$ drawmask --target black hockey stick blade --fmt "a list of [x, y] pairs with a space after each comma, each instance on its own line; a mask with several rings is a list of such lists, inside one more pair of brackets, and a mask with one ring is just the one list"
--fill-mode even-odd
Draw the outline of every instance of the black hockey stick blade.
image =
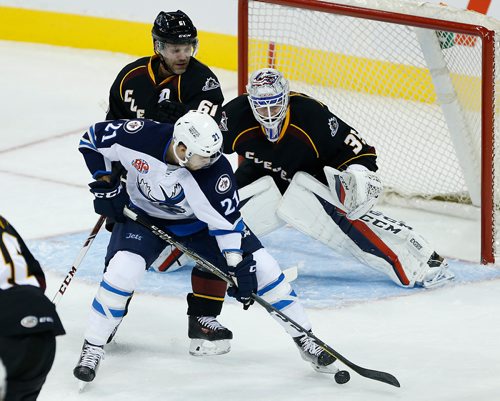
[[271, 314], [282, 320], [288, 321], [296, 330], [305, 334], [314, 339], [317, 344], [321, 346], [324, 350], [357, 373], [364, 377], [392, 385], [396, 387], [400, 387], [400, 383], [391, 373], [364, 368], [355, 364], [338, 352], [336, 351], [313, 334], [285, 315], [254, 293], [252, 298], [263, 307]]
[[[299, 324], [256, 294], [252, 294], [252, 298], [260, 305], [266, 309], [269, 313], [288, 324], [300, 333], [303, 333], [312, 338], [326, 351], [357, 373], [364, 377], [386, 383], [400, 388], [400, 382], [391, 374], [384, 372], [361, 367], [353, 363], [318, 338]], [[136, 222], [152, 231], [156, 235], [177, 248], [193, 259], [204, 268], [228, 283], [230, 285], [236, 285], [231, 277], [214, 265], [186, 247], [164, 231], [152, 224], [145, 218], [125, 207], [124, 210], [124, 215]]]

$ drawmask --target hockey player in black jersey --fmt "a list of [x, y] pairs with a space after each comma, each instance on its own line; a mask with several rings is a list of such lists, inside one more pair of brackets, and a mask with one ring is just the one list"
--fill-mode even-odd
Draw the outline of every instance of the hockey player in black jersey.
[[[52, 366], [56, 349], [55, 336], [66, 334], [54, 306], [44, 294], [46, 286], [45, 277], [39, 263], [31, 253], [21, 237], [5, 218], [0, 215], [0, 360], [6, 368], [7, 376], [7, 385], [5, 401], [15, 401], [19, 400], [28, 401], [36, 400], [41, 389]], [[2, 383], [0, 383], [0, 395], [2, 392]]]
[[[269, 232], [286, 222], [339, 252], [347, 252], [366, 264], [386, 274], [397, 284], [404, 287], [422, 286], [429, 287], [443, 284], [454, 277], [445, 261], [424, 238], [407, 225], [372, 209], [382, 191], [382, 185], [377, 172], [377, 156], [375, 150], [360, 133], [331, 112], [326, 105], [306, 95], [290, 91], [288, 82], [278, 70], [265, 68], [252, 73], [247, 88], [247, 93], [232, 100], [223, 107], [221, 126], [224, 137], [224, 153], [235, 152], [244, 159], [236, 171], [241, 200], [248, 198], [241, 211], [248, 224], [257, 235]], [[263, 188], [274, 194], [265, 197]]]
[[[224, 100], [218, 79], [211, 69], [195, 58], [198, 45], [197, 30], [190, 18], [181, 10], [170, 12], [160, 12], [154, 21], [152, 32], [154, 56], [140, 58], [124, 67], [117, 76], [110, 90], [109, 109], [106, 116], [107, 120], [142, 118], [149, 118], [157, 121], [173, 123], [189, 110], [198, 110], [208, 113], [218, 121], [220, 117], [221, 106]], [[200, 347], [197, 340], [231, 340], [232, 333], [217, 321], [216, 317], [220, 314], [225, 294], [226, 284], [215, 276], [195, 268], [192, 274], [192, 293], [188, 294], [189, 336], [193, 340], [190, 349], [191, 354], [198, 355], [227, 352], [228, 349], [218, 349], [214, 347]], [[181, 260], [186, 261], [181, 252], [169, 246], [152, 265], [155, 270], [162, 272], [180, 267]], [[106, 227], [111, 230], [112, 225], [109, 218]]]
[[106, 120], [141, 118], [148, 118], [159, 121], [173, 123], [189, 110], [197, 109], [206, 112], [216, 118], [220, 115], [220, 107], [224, 100], [218, 79], [214, 73], [205, 65], [195, 58], [198, 45], [197, 30], [188, 16], [179, 10], [175, 12], [160, 12], [154, 22], [152, 34], [155, 55], [141, 58], [129, 64], [122, 69], [116, 78], [110, 90], [109, 103], [109, 109], [106, 116]]

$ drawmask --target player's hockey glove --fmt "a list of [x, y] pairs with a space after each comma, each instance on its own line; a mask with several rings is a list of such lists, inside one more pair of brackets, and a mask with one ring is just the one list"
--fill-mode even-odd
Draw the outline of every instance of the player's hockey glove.
[[95, 181], [89, 184], [90, 192], [95, 196], [94, 203], [94, 209], [96, 213], [113, 219], [118, 222], [122, 223], [126, 221], [126, 218], [123, 214], [123, 208], [128, 203], [129, 199], [128, 195], [120, 180], [119, 179], [114, 182], [109, 182], [102, 180]]
[[227, 291], [228, 295], [235, 298], [242, 303], [245, 310], [247, 310], [254, 302], [251, 296], [252, 294], [257, 292], [256, 263], [251, 254], [244, 257], [235, 267], [228, 264], [228, 272], [235, 282], [236, 286], [230, 286]]
[[170, 123], [174, 123], [190, 109], [187, 106], [181, 103], [168, 100], [165, 100], [160, 103], [148, 113], [146, 113], [146, 118], [161, 122]]

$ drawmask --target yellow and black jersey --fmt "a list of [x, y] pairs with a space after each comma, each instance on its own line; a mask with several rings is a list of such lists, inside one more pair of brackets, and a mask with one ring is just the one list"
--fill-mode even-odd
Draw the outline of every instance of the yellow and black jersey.
[[6, 219], [0, 215], [0, 337], [23, 335], [42, 332], [52, 332], [56, 335], [61, 335], [65, 332], [54, 306], [44, 294], [46, 286], [45, 277], [39, 263], [30, 252], [22, 238]]
[[297, 171], [307, 172], [327, 185], [323, 170], [323, 166], [330, 166], [342, 171], [350, 164], [362, 164], [372, 171], [377, 171], [375, 148], [365, 142], [361, 135], [353, 128], [329, 111], [327, 106], [303, 94], [291, 92], [288, 110], [277, 141], [272, 143], [267, 139], [263, 129], [254, 117], [247, 96], [242, 95], [234, 99], [224, 106], [220, 125], [224, 138], [224, 153], [236, 153], [244, 159], [236, 173], [238, 185], [242, 187], [265, 175], [271, 175], [281, 192], [285, 191]]
[[218, 120], [220, 116], [220, 109], [224, 100], [218, 79], [208, 66], [191, 57], [188, 67], [183, 74], [170, 76], [163, 80], [159, 81], [157, 72], [161, 61], [157, 55], [149, 57], [143, 57], [129, 64], [122, 69], [115, 80], [110, 90], [109, 103], [109, 109], [106, 116], [106, 120], [145, 118], [148, 111], [156, 106], [160, 101], [167, 100], [184, 104], [190, 109], [198, 109], [208, 112]]
[[39, 287], [44, 291], [46, 287], [45, 275], [39, 263], [30, 252], [22, 238], [6, 219], [0, 216], [0, 289], [3, 290], [18, 285], [31, 285]]

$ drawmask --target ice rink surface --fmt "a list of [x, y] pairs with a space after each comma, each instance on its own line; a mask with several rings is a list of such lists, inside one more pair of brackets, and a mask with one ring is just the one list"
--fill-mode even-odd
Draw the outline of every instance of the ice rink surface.
[[[398, 389], [351, 373], [351, 381], [341, 387], [331, 377], [318, 374], [302, 361], [294, 345], [277, 324], [257, 304], [245, 313], [234, 300], [227, 300], [220, 320], [235, 333], [231, 352], [224, 356], [201, 358], [189, 357], [185, 295], [189, 290], [189, 268], [168, 274], [147, 273], [137, 292], [114, 344], [110, 346], [95, 381], [81, 394], [71, 372], [79, 356], [88, 310], [100, 277], [108, 233], [100, 233], [58, 307], [68, 335], [59, 338], [55, 363], [40, 396], [39, 400], [219, 400], [223, 399], [280, 401], [341, 399], [346, 401], [427, 400], [481, 401], [500, 399], [500, 312], [500, 269], [463, 261], [477, 250], [477, 227], [467, 221], [385, 207], [386, 212], [413, 225], [435, 243], [438, 250], [450, 257], [450, 267], [457, 277], [456, 282], [445, 288], [431, 290], [399, 288], [383, 276], [351, 259], [337, 254], [288, 227], [263, 238], [263, 242], [284, 268], [297, 265], [300, 274], [294, 286], [307, 307], [315, 334], [353, 362], [364, 367], [391, 372], [403, 385]], [[92, 209], [92, 198], [86, 187], [90, 179], [77, 148], [79, 136], [91, 124], [104, 118], [109, 87], [122, 66], [136, 58], [118, 54], [0, 41], [2, 104], [0, 140], [0, 211], [21, 233], [47, 273], [49, 299], [53, 296], [97, 219]], [[233, 73], [217, 70], [227, 101], [236, 95], [236, 78]], [[446, 235], [437, 228], [447, 226]]]

